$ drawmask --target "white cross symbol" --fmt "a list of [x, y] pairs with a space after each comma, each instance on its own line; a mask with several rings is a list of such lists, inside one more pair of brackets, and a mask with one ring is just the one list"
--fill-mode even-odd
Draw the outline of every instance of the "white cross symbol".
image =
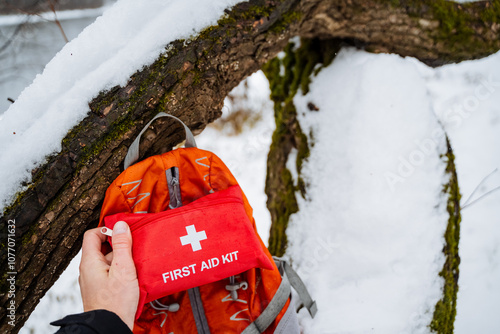
[[197, 251], [202, 249], [200, 242], [202, 240], [208, 239], [207, 238], [205, 231], [203, 231], [197, 232], [194, 225], [190, 225], [185, 227], [188, 234], [185, 236], [180, 237], [181, 243], [183, 246], [188, 244], [192, 244], [191, 245], [193, 252]]

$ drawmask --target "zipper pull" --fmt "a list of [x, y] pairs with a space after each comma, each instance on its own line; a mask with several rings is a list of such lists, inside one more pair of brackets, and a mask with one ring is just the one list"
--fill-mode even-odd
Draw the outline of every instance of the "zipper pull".
[[[154, 300], [153, 302], [150, 302], [150, 306], [154, 309], [157, 310], [173, 312], [177, 312], [180, 308], [180, 306], [178, 303], [174, 303], [169, 305], [165, 305], [159, 302], [158, 300]], [[153, 304], [155, 303], [159, 305], [157, 305]]]
[[169, 191], [170, 201], [169, 208], [174, 209], [182, 206], [181, 193], [178, 167], [173, 166], [166, 171], [168, 189]]
[[169, 205], [171, 209], [173, 209], [181, 206], [182, 205], [179, 197], [180, 192], [180, 188], [179, 187], [180, 183], [177, 177], [173, 176], [171, 182], [172, 190], [172, 194], [171, 199], [172, 203]]
[[101, 233], [110, 237], [112, 237], [113, 231], [113, 230], [106, 227], [102, 227], [100, 231]]

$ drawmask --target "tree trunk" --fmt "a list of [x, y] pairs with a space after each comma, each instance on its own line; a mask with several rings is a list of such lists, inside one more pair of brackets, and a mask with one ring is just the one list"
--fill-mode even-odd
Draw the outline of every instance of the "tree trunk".
[[[1, 332], [18, 332], [40, 299], [56, 280], [79, 249], [83, 233], [86, 229], [96, 226], [105, 191], [114, 178], [120, 173], [127, 148], [143, 126], [158, 112], [165, 111], [179, 117], [194, 131], [200, 131], [219, 116], [224, 96], [244, 78], [259, 69], [287, 45], [289, 38], [296, 35], [307, 37], [336, 38], [374, 52], [393, 52], [405, 56], [413, 56], [432, 66], [483, 57], [500, 49], [499, 27], [500, 15], [499, 1], [474, 3], [459, 5], [442, 0], [404, 0], [398, 1], [366, 0], [252, 0], [236, 6], [214, 26], [207, 28], [190, 41], [174, 41], [153, 64], [135, 73], [125, 87], [116, 87], [106, 92], [102, 92], [89, 103], [90, 111], [87, 117], [72, 129], [63, 140], [61, 151], [49, 157], [45, 163], [32, 172], [32, 181], [5, 210], [0, 221], [2, 236], [0, 255], [0, 265], [3, 271], [0, 284]], [[182, 129], [167, 120], [159, 120], [146, 135], [141, 145], [143, 156], [161, 153], [182, 140]], [[7, 243], [6, 233], [9, 222], [16, 220], [16, 289], [15, 293], [16, 317], [14, 328], [8, 324], [7, 307], [10, 303], [8, 278]]]

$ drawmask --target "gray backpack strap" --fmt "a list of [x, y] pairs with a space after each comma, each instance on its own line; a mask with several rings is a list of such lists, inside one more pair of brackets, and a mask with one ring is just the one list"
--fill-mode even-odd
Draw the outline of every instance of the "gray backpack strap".
[[285, 305], [291, 293], [291, 287], [287, 277], [283, 275], [281, 283], [276, 292], [274, 296], [268, 305], [255, 321], [250, 324], [241, 334], [258, 334], [263, 333], [276, 318], [281, 311]]
[[185, 147], [196, 147], [196, 143], [193, 135], [189, 128], [178, 118], [172, 115], [164, 113], [165, 112], [160, 112], [145, 126], [136, 138], [129, 148], [129, 149], [125, 158], [124, 164], [124, 168], [126, 169], [137, 161], [139, 157], [139, 148], [140, 140], [142, 135], [148, 128], [152, 123], [152, 122], [161, 117], [169, 117], [174, 119], [181, 123], [183, 126], [186, 134], [186, 138]]
[[317, 305], [315, 301], [313, 301], [305, 285], [300, 277], [297, 273], [286, 261], [279, 258], [274, 257], [275, 262], [280, 263], [284, 270], [285, 275], [287, 276], [289, 280], [291, 285], [297, 293], [303, 305], [308, 311], [312, 318], [314, 318], [317, 312]]
[[241, 334], [258, 334], [263, 333], [276, 318], [283, 308], [291, 294], [291, 287], [293, 287], [297, 292], [302, 303], [308, 310], [313, 319], [317, 311], [317, 306], [315, 301], [313, 301], [303, 282], [293, 268], [284, 260], [280, 258], [274, 257], [275, 262], [282, 275], [282, 281], [271, 301], [258, 318], [245, 329]]

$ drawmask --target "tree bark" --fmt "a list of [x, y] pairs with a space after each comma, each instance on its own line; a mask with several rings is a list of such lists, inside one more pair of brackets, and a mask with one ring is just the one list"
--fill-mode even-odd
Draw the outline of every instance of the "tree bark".
[[[83, 231], [96, 225], [105, 190], [122, 169], [122, 163], [128, 146], [146, 123], [158, 112], [165, 111], [179, 117], [194, 131], [202, 131], [205, 126], [219, 117], [224, 98], [242, 79], [259, 69], [287, 45], [289, 38], [298, 35], [306, 37], [337, 38], [373, 52], [391, 52], [415, 57], [432, 66], [483, 57], [500, 49], [499, 27], [500, 15], [499, 0], [460, 5], [441, 0], [403, 1], [359, 0], [252, 0], [237, 5], [214, 26], [206, 29], [190, 40], [172, 42], [154, 63], [135, 73], [125, 87], [116, 87], [106, 92], [102, 92], [89, 103], [90, 112], [86, 118], [69, 132], [62, 142], [62, 150], [48, 158], [44, 164], [32, 172], [32, 181], [27, 187], [4, 212], [0, 222], [2, 237], [0, 255], [2, 278], [0, 285], [0, 332], [18, 332], [40, 299], [56, 280], [80, 248]], [[147, 133], [141, 145], [143, 156], [161, 153], [182, 140], [182, 129], [167, 120], [159, 120]], [[14, 328], [8, 324], [7, 307], [10, 303], [8, 277], [6, 233], [9, 220], [15, 220], [16, 228], [16, 318]]]

